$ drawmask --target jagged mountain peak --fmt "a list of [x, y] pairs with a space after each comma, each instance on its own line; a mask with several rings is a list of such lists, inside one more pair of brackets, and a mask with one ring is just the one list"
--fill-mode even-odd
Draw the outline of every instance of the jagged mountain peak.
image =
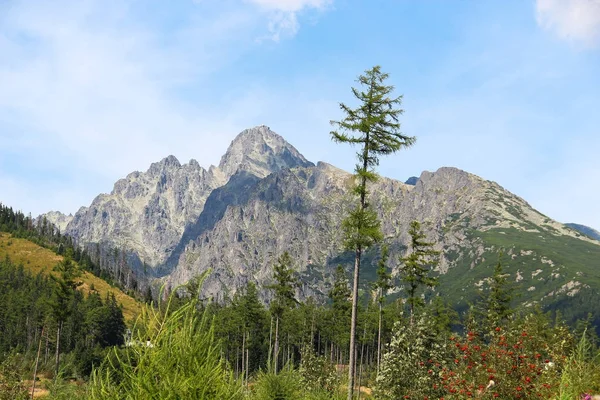
[[169, 155], [158, 162], [152, 163], [149, 168], [147, 172], [152, 175], [155, 175], [167, 170], [177, 169], [181, 168], [181, 164], [177, 158], [173, 155]]
[[222, 157], [218, 168], [229, 178], [239, 171], [244, 171], [252, 174], [260, 178], [265, 177], [271, 173], [275, 172], [288, 168], [313, 166], [314, 165], [310, 162], [282, 137], [263, 124], [243, 131], [233, 140], [224, 156]]

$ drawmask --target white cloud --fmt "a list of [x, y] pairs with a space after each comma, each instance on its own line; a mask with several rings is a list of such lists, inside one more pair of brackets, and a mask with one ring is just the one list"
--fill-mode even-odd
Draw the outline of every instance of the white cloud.
[[293, 36], [299, 31], [298, 14], [303, 11], [312, 9], [321, 11], [324, 10], [333, 3], [333, 0], [246, 0], [247, 2], [255, 5], [268, 14], [268, 26], [270, 33], [266, 38], [277, 42], [283, 37]]
[[536, 15], [538, 24], [544, 28], [553, 31], [561, 38], [574, 42], [581, 43], [587, 46], [597, 46], [600, 42], [600, 0], [536, 0]]

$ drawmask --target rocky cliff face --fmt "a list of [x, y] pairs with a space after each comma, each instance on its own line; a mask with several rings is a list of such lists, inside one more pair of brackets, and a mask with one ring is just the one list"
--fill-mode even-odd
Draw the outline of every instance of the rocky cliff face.
[[[274, 260], [284, 251], [290, 252], [304, 284], [297, 294], [301, 297], [326, 295], [331, 270], [339, 263], [351, 268], [353, 255], [342, 248], [341, 221], [356, 201], [351, 194], [353, 179], [350, 174], [325, 163], [312, 164], [280, 136], [264, 125], [241, 132], [231, 144], [218, 166], [205, 170], [194, 160], [182, 166], [173, 155], [153, 165], [145, 172], [134, 172], [116, 183], [112, 193], [99, 195], [89, 207], [80, 209], [66, 227], [66, 232], [84, 243], [99, 243], [118, 246], [149, 267], [155, 277], [173, 287], [186, 282], [210, 268], [211, 272], [204, 286], [204, 295], [222, 298], [252, 281], [262, 285], [270, 282]], [[559, 293], [569, 294], [584, 287], [586, 277], [600, 280], [597, 263], [600, 258], [600, 246], [594, 241], [537, 212], [525, 201], [494, 183], [455, 168], [441, 168], [434, 172], [425, 172], [407, 184], [383, 177], [370, 188], [372, 203], [379, 213], [386, 242], [392, 247], [391, 266], [395, 269], [408, 241], [407, 229], [412, 220], [420, 221], [428, 237], [443, 254], [438, 270], [448, 294], [459, 301], [481, 285], [502, 249], [508, 256], [507, 270], [515, 279], [528, 287], [524, 301], [534, 303]], [[362, 271], [365, 290], [374, 276], [377, 248], [366, 252]], [[557, 246], [579, 250], [583, 257], [574, 257], [556, 251]]]
[[111, 194], [102, 194], [95, 198], [89, 207], [80, 209], [67, 226], [66, 233], [74, 237], [81, 243], [101, 243], [115, 245], [125, 250], [135, 252], [141, 261], [151, 265], [157, 265], [165, 261], [180, 239], [187, 223], [198, 218], [210, 193], [225, 182], [225, 175], [213, 168], [207, 171], [194, 160], [182, 166], [174, 156], [170, 156], [154, 164], [145, 172], [134, 172], [117, 182]]

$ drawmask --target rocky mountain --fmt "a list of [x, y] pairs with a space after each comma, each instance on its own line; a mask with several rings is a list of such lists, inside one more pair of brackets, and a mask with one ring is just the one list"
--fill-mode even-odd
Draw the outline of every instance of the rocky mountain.
[[[56, 226], [61, 232], [65, 232], [67, 226], [73, 218], [73, 214], [66, 215], [58, 211], [51, 211], [44, 214], [48, 222]], [[37, 224], [39, 220], [38, 218], [35, 222]]]
[[[284, 251], [289, 251], [302, 281], [298, 296], [326, 296], [332, 270], [339, 264], [352, 268], [352, 254], [341, 247], [340, 223], [355, 201], [350, 192], [353, 179], [350, 174], [323, 162], [312, 164], [280, 136], [263, 126], [243, 131], [231, 144], [218, 166], [205, 170], [195, 161], [182, 165], [172, 156], [152, 165], [146, 172], [134, 172], [116, 183], [112, 193], [98, 196], [89, 207], [80, 209], [68, 224], [66, 232], [83, 244], [96, 243], [117, 245], [126, 250], [138, 266], [147, 265], [155, 280], [175, 287], [210, 269], [203, 295], [219, 298], [230, 295], [250, 281], [263, 285], [270, 282], [273, 262]], [[514, 282], [522, 287], [520, 301], [528, 304], [558, 302], [564, 306], [588, 290], [600, 288], [600, 244], [536, 211], [524, 200], [508, 192], [499, 185], [455, 168], [441, 168], [434, 172], [426, 172], [406, 183], [382, 177], [371, 189], [372, 201], [380, 216], [385, 239], [391, 246], [391, 265], [397, 274], [398, 260], [408, 244], [407, 229], [412, 220], [420, 220], [428, 236], [443, 254], [438, 270], [442, 284], [437, 290], [455, 304], [465, 304], [486, 281], [503, 250], [505, 268]], [[369, 290], [369, 282], [374, 279], [378, 250], [374, 248], [366, 253], [362, 273], [363, 290]], [[263, 298], [269, 298], [269, 291], [262, 291]], [[394, 291], [399, 295], [403, 289], [399, 285]]]
[[584, 225], [573, 223], [567, 223], [565, 225], [593, 239], [600, 241], [600, 232], [590, 227]]
[[169, 261], [184, 236], [188, 239], [204, 209], [205, 202], [216, 189], [225, 187], [230, 180], [239, 182], [242, 175], [249, 179], [261, 179], [273, 172], [295, 167], [312, 165], [292, 146], [264, 125], [241, 132], [235, 139], [223, 157], [218, 167], [212, 166], [206, 171], [195, 159], [183, 165], [172, 155], [154, 164], [145, 172], [133, 172], [117, 182], [110, 194], [102, 194], [95, 198], [89, 207], [83, 207], [72, 217], [67, 217], [54, 212], [46, 214], [46, 218], [60, 226], [62, 231], [72, 236], [81, 244], [98, 243], [107, 247], [113, 246], [128, 251], [133, 267], [139, 269], [143, 266], [151, 266], [150, 271], [160, 274], [169, 268]]

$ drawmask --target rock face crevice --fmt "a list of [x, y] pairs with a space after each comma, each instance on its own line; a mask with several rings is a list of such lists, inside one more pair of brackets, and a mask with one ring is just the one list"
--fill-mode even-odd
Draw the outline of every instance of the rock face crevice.
[[[204, 295], [221, 299], [252, 281], [262, 285], [270, 282], [274, 262], [282, 252], [289, 251], [303, 282], [298, 294], [302, 297], [325, 295], [332, 272], [339, 262], [351, 267], [351, 258], [342, 246], [341, 222], [356, 201], [351, 193], [352, 175], [324, 162], [312, 164], [280, 136], [264, 125], [242, 131], [233, 141], [217, 166], [204, 169], [194, 160], [182, 165], [173, 155], [153, 164], [144, 172], [133, 172], [115, 183], [113, 192], [97, 196], [89, 207], [82, 207], [72, 218], [49, 212], [46, 217], [83, 245], [117, 246], [126, 251], [134, 269], [150, 271], [150, 278], [174, 287], [210, 269], [210, 273], [203, 287]], [[503, 233], [512, 230], [540, 237], [570, 238], [591, 243], [598, 243], [537, 212], [525, 201], [494, 183], [455, 168], [443, 167], [434, 172], [426, 171], [406, 183], [382, 177], [370, 187], [371, 201], [379, 215], [385, 240], [391, 247], [391, 266], [397, 270], [399, 258], [408, 244], [407, 229], [412, 220], [420, 221], [427, 236], [443, 254], [437, 272], [452, 279], [454, 271], [461, 271], [460, 280], [470, 270], [487, 261], [499, 250]], [[375, 249], [365, 255], [363, 273], [367, 284], [374, 276], [377, 253]], [[557, 262], [539, 267], [553, 274], [548, 268], [561, 268]], [[514, 255], [524, 249], [508, 249]], [[537, 289], [530, 293], [545, 293]]]

